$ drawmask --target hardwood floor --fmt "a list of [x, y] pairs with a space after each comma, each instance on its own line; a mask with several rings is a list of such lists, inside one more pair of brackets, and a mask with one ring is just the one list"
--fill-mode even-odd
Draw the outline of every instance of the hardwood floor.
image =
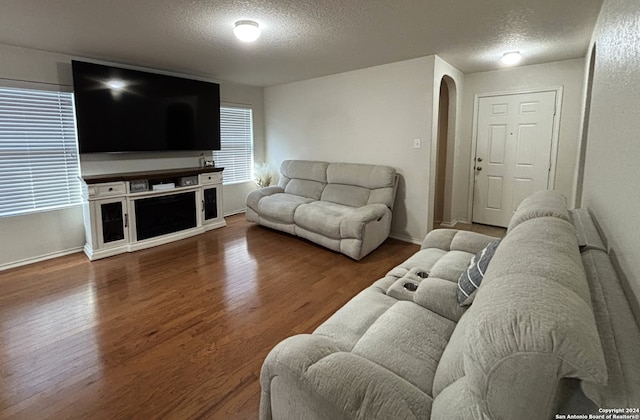
[[357, 293], [418, 250], [418, 246], [391, 239], [360, 262], [297, 238], [247, 223], [242, 215], [227, 218], [228, 227], [159, 247], [91, 262], [80, 253], [0, 273], [0, 418], [35, 419], [127, 419], [172, 418], [257, 419], [260, 368], [266, 354], [277, 343], [290, 335], [310, 332]]

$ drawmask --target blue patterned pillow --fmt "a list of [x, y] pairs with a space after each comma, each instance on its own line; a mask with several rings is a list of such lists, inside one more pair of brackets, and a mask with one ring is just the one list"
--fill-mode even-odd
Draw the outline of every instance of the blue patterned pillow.
[[490, 243], [481, 251], [476, 254], [471, 260], [467, 270], [460, 275], [458, 282], [457, 298], [461, 306], [469, 306], [473, 301], [477, 290], [483, 279], [489, 264], [501, 240], [499, 239]]

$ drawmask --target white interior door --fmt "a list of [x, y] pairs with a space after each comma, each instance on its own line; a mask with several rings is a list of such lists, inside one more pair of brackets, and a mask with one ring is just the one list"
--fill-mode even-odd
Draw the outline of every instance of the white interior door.
[[522, 200], [533, 192], [548, 189], [552, 147], [556, 96], [556, 91], [541, 92], [482, 97], [478, 100], [476, 152], [474, 163], [475, 176], [473, 206], [473, 222], [497, 226], [507, 227], [513, 213]]

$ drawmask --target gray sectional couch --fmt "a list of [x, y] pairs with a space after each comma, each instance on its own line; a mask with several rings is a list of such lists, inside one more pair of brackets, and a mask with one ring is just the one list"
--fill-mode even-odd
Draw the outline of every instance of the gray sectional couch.
[[389, 166], [297, 160], [285, 160], [280, 167], [281, 175], [277, 186], [264, 187], [250, 193], [246, 200], [246, 219], [256, 223], [302, 237], [357, 260], [361, 259], [379, 246], [389, 236], [397, 182], [396, 170]]
[[470, 307], [461, 307], [456, 297], [458, 277], [466, 270], [473, 256], [495, 239], [488, 236], [450, 229], [430, 231], [422, 245], [421, 250], [348, 302], [313, 333], [289, 337], [275, 347], [262, 364], [260, 419], [548, 419], [559, 413], [574, 414], [598, 413], [598, 408], [640, 407], [640, 332], [601, 239], [587, 211], [568, 211], [563, 197], [553, 192], [539, 192], [524, 200], [512, 218], [507, 234], [499, 245]]

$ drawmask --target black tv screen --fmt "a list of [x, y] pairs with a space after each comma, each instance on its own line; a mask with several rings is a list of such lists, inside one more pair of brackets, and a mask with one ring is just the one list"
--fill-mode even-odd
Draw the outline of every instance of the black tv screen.
[[78, 140], [80, 153], [160, 151], [199, 151], [220, 150], [220, 111], [219, 84], [90, 63], [73, 60], [72, 66]]

